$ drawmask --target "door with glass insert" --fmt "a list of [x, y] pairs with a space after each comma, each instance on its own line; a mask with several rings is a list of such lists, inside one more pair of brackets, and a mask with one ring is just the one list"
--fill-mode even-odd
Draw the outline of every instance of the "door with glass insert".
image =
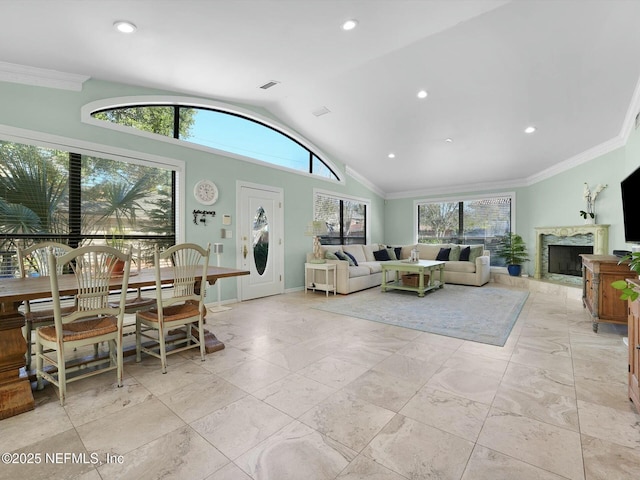
[[240, 196], [241, 220], [240, 218], [241, 232], [239, 240], [240, 262], [242, 268], [250, 271], [250, 275], [241, 277], [241, 299], [245, 300], [283, 293], [284, 289], [283, 268], [283, 230], [282, 191], [267, 187], [241, 186]]

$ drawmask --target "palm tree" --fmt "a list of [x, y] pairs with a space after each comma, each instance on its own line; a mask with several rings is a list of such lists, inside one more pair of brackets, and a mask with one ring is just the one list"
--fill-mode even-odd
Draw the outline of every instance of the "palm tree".
[[[57, 234], [66, 233], [65, 202], [67, 195], [67, 179], [59, 169], [60, 163], [59, 152], [52, 152], [49, 158], [45, 158], [38, 147], [0, 142], [0, 229], [2, 233], [14, 234], [25, 233], [29, 234], [38, 233]], [[3, 244], [3, 249], [15, 242], [7, 239]]]

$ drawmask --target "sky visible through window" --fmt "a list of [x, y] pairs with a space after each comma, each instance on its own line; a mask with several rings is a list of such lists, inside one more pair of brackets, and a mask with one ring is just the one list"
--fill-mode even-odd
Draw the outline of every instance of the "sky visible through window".
[[226, 113], [200, 109], [195, 112], [193, 125], [189, 136], [181, 139], [183, 140], [230, 152], [297, 170], [308, 171], [309, 167], [309, 151], [284, 135], [261, 124]]

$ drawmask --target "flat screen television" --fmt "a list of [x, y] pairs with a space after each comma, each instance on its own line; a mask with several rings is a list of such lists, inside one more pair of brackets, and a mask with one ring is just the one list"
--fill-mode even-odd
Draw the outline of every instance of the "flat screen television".
[[626, 243], [640, 243], [640, 168], [638, 168], [621, 182], [621, 186], [623, 213], [625, 237]]

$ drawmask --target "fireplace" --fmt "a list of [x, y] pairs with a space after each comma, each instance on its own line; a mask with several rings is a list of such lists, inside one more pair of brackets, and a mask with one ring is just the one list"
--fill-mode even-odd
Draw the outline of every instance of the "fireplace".
[[[589, 253], [600, 255], [608, 253], [608, 233], [609, 225], [595, 224], [586, 224], [575, 226], [543, 227], [535, 227], [536, 240], [535, 261], [535, 278], [577, 286], [582, 286], [580, 253]], [[588, 251], [575, 252], [571, 254], [572, 262], [550, 259], [551, 251], [551, 246], [575, 247], [591, 247]], [[555, 273], [560, 269], [572, 272], [570, 273]], [[565, 256], [564, 252], [559, 255]]]
[[580, 254], [593, 254], [593, 246], [569, 245], [548, 245], [548, 272], [552, 274], [557, 274], [581, 277], [582, 273], [582, 262]]

